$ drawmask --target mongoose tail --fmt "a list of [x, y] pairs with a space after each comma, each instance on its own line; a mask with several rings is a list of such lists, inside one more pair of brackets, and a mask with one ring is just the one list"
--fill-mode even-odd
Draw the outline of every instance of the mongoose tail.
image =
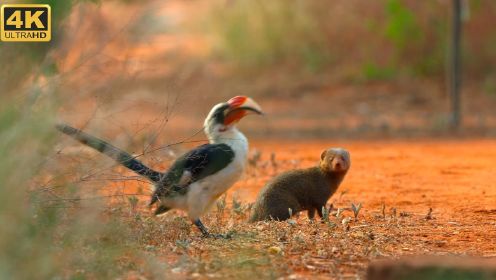
[[154, 183], [158, 183], [164, 175], [160, 172], [153, 170], [145, 165], [130, 154], [116, 147], [105, 141], [86, 133], [83, 131], [72, 127], [66, 124], [56, 124], [56, 128], [63, 133], [70, 136], [80, 142], [104, 154], [113, 159], [118, 163], [135, 172], [147, 178]]

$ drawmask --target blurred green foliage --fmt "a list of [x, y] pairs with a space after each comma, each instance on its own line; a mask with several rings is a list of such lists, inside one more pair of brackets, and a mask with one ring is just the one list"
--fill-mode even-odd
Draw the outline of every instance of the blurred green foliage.
[[213, 12], [211, 21], [214, 32], [219, 35], [220, 43], [217, 47], [221, 54], [233, 61], [243, 66], [260, 67], [283, 62], [290, 63], [297, 63], [311, 70], [318, 70], [329, 61], [329, 54], [325, 40], [318, 32], [319, 28], [318, 23], [312, 15], [309, 5], [304, 1], [283, 1], [279, 0], [269, 1], [260, 1], [240, 0], [230, 2], [227, 6], [219, 5]]
[[[241, 69], [249, 67], [259, 69], [268, 67], [283, 68], [289, 65], [301, 69], [317, 70], [323, 73], [334, 70], [339, 71], [353, 69], [352, 73], [346, 72], [345, 76], [353, 76], [352, 80], [377, 80], [392, 79], [400, 75], [414, 77], [444, 78], [449, 47], [452, 2], [430, 1], [384, 0], [370, 2], [352, 1], [344, 3], [321, 1], [257, 1], [237, 0], [219, 3], [212, 13], [210, 18], [213, 34], [218, 38], [216, 52]], [[496, 61], [496, 49], [493, 42], [496, 34], [489, 26], [496, 24], [496, 5], [494, 1], [487, 0], [467, 1], [464, 41], [464, 70], [474, 76], [488, 71]]]
[[[0, 279], [52, 279], [56, 278], [93, 279], [109, 279], [128, 273], [143, 257], [139, 249], [138, 237], [129, 225], [119, 219], [119, 215], [112, 216], [103, 215], [97, 202], [91, 201], [77, 202], [76, 182], [71, 185], [60, 180], [56, 183], [42, 183], [47, 175], [46, 163], [55, 151], [53, 147], [56, 134], [53, 126], [56, 107], [54, 94], [39, 88], [39, 95], [28, 102], [21, 100], [23, 96], [0, 94], [0, 182]], [[56, 178], [61, 175], [51, 171], [49, 176]], [[76, 200], [70, 201], [73, 196]]]
[[12, 102], [2, 95], [0, 113], [0, 152], [3, 156], [0, 160], [0, 217], [0, 279], [27, 279], [30, 274], [39, 273], [41, 279], [49, 276], [54, 260], [49, 257], [51, 253], [50, 248], [43, 248], [51, 238], [47, 228], [53, 226], [53, 212], [47, 212], [37, 217], [35, 207], [27, 201], [29, 180], [36, 174], [54, 135], [48, 127], [51, 119], [47, 114], [41, 113], [24, 114], [21, 109], [12, 106]]
[[385, 6], [386, 18], [384, 33], [385, 38], [393, 44], [394, 48], [394, 52], [391, 59], [391, 67], [398, 69], [417, 76], [425, 76], [440, 75], [445, 68], [444, 60], [446, 55], [447, 48], [446, 44], [449, 37], [447, 25], [447, 18], [443, 21], [438, 18], [431, 18], [428, 26], [422, 27], [417, 20], [418, 16], [406, 5], [404, 1], [396, 0], [388, 0]]
[[398, 51], [400, 51], [407, 48], [412, 41], [422, 40], [422, 31], [415, 18], [415, 14], [411, 11], [399, 0], [388, 0], [385, 6], [386, 13], [385, 34], [386, 38], [392, 41]]
[[363, 65], [363, 69], [362, 70], [363, 74], [363, 78], [367, 81], [376, 80], [389, 80], [395, 77], [397, 73], [396, 72], [394, 68], [390, 67], [382, 67], [375, 63], [370, 62]]

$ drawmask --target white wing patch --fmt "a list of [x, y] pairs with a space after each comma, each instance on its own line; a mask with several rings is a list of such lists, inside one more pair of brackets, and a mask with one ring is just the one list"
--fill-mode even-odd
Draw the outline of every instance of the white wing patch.
[[178, 183], [179, 185], [183, 186], [187, 185], [191, 182], [192, 178], [192, 173], [190, 171], [186, 170], [185, 170], [182, 175]]

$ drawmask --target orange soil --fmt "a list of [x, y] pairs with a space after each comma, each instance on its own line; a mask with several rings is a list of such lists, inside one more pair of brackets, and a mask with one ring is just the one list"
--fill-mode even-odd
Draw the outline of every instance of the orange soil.
[[[380, 213], [382, 204], [386, 204], [386, 211], [389, 215], [391, 207], [396, 208], [399, 216], [401, 212], [423, 219], [432, 207], [432, 217], [439, 223], [448, 226], [444, 229], [440, 228], [419, 228], [410, 232], [412, 238], [448, 241], [443, 247], [447, 251], [457, 251], [488, 256], [496, 256], [496, 140], [465, 140], [461, 141], [431, 140], [415, 140], [410, 141], [379, 141], [361, 142], [311, 141], [289, 142], [274, 141], [253, 143], [252, 147], [260, 150], [266, 158], [272, 151], [281, 162], [280, 171], [293, 168], [291, 160], [301, 161], [300, 167], [315, 165], [322, 148], [340, 146], [350, 150], [352, 161], [352, 167], [344, 182], [329, 202], [339, 207], [349, 207], [351, 202], [364, 204], [362, 212], [365, 216]], [[250, 175], [245, 181], [237, 184], [230, 192], [239, 192], [240, 196], [250, 201], [254, 200], [259, 190], [268, 178], [264, 177], [255, 179]], [[340, 199], [340, 192], [347, 191]]]

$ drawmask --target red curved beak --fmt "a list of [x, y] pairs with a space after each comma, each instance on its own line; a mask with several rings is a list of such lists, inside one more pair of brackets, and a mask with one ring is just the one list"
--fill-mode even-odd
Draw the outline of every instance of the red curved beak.
[[230, 99], [227, 103], [229, 104], [229, 108], [225, 116], [224, 121], [224, 125], [229, 125], [238, 121], [245, 116], [251, 114], [263, 114], [261, 107], [252, 99], [248, 97], [244, 96], [237, 96]]

